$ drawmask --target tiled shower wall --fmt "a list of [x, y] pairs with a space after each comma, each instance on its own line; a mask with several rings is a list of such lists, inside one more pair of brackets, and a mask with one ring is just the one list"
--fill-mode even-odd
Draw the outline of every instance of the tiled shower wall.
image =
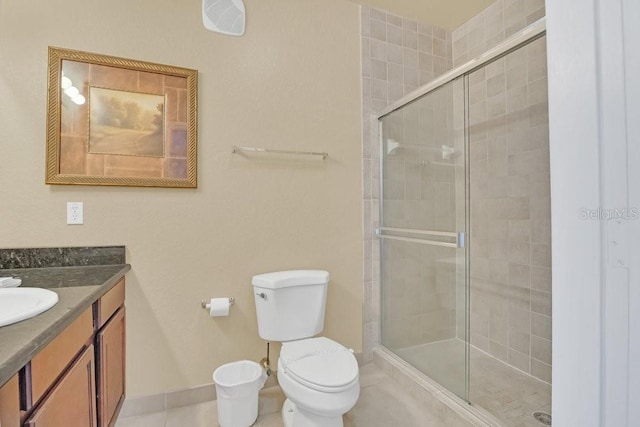
[[[471, 317], [470, 321], [472, 345], [517, 368], [547, 382], [551, 380], [551, 260], [550, 201], [546, 50], [546, 40], [542, 38], [471, 74], [469, 80], [471, 234]], [[498, 1], [453, 32], [455, 66], [463, 64], [544, 15], [543, 0], [519, 1]]]
[[[550, 229], [548, 167], [548, 128], [546, 117], [546, 56], [544, 40], [539, 40], [526, 51], [514, 54], [518, 58], [504, 59], [472, 75], [472, 104], [470, 112], [476, 128], [487, 128], [488, 133], [474, 132], [471, 139], [472, 223], [472, 260], [479, 260], [471, 263], [472, 291], [471, 335], [473, 345], [538, 378], [550, 381], [551, 364], [550, 271]], [[377, 115], [384, 107], [451, 68], [477, 56], [544, 15], [544, 0], [500, 0], [452, 32], [411, 21], [379, 10], [362, 7], [362, 22], [364, 225], [364, 247], [365, 255], [364, 360], [370, 360], [372, 350], [379, 344], [380, 314], [379, 241], [373, 237], [373, 227], [379, 224], [379, 144]], [[499, 212], [483, 212], [482, 204], [502, 207]], [[497, 143], [493, 137], [502, 134]]]
[[453, 66], [459, 66], [483, 53], [530, 24], [545, 16], [544, 0], [499, 0], [457, 28], [452, 32], [453, 48]]
[[384, 11], [362, 6], [361, 11], [363, 119], [363, 180], [364, 270], [364, 360], [371, 361], [373, 349], [379, 345], [380, 313], [379, 240], [373, 237], [373, 229], [379, 222], [379, 204], [380, 196], [379, 165], [380, 153], [377, 116], [385, 107], [451, 68], [452, 64], [452, 52], [451, 33], [441, 28], [419, 23]]

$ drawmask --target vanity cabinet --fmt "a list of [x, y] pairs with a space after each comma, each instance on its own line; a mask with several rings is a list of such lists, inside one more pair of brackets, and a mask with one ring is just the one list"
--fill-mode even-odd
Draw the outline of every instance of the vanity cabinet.
[[19, 386], [18, 375], [16, 375], [12, 378], [0, 388], [0, 426], [5, 427], [19, 427], [20, 424]]
[[125, 330], [126, 322], [124, 302], [124, 281], [121, 281], [99, 301], [99, 314], [98, 318], [102, 323], [98, 324], [98, 331], [96, 335], [96, 352], [99, 369], [97, 377], [98, 393], [98, 412], [99, 426], [110, 426], [114, 424], [125, 396]]
[[92, 427], [97, 426], [95, 390], [95, 368], [94, 347], [91, 345], [82, 352], [80, 356], [66, 372], [49, 394], [27, 420], [24, 424], [25, 427], [71, 426], [81, 426]]
[[16, 379], [15, 392], [7, 391], [7, 395], [15, 395], [18, 403], [18, 421], [12, 424], [4, 421], [5, 405], [15, 405], [8, 399], [4, 400], [5, 386], [0, 392], [0, 427], [20, 427], [20, 416], [24, 427], [108, 427], [114, 425], [125, 396], [125, 309], [124, 305], [125, 283], [123, 277], [116, 285], [99, 299], [45, 347], [21, 370], [19, 384]]
[[91, 343], [93, 332], [92, 309], [88, 308], [68, 327], [62, 332], [41, 351], [35, 355], [27, 369], [30, 380], [31, 398], [27, 398], [29, 408], [38, 404], [48, 390], [55, 385], [56, 379], [62, 375], [66, 367], [72, 362], [75, 357]]

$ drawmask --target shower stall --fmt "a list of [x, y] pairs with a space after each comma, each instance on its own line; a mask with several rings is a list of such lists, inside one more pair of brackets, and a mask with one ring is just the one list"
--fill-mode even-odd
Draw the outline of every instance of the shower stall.
[[379, 118], [380, 138], [380, 219], [376, 234], [380, 241], [381, 321], [380, 341], [383, 347], [456, 396], [507, 425], [540, 425], [550, 420], [551, 320], [551, 253], [548, 128], [546, 73], [545, 24], [542, 18], [474, 60], [453, 69], [387, 108]]

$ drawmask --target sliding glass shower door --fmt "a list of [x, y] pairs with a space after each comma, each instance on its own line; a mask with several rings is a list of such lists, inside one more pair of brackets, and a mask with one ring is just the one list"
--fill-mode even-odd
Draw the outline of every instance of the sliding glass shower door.
[[467, 221], [467, 173], [466, 169], [464, 79], [459, 78], [381, 118], [381, 184], [381, 219], [378, 234], [381, 239], [382, 308], [381, 339], [384, 346], [463, 399], [468, 400], [468, 314], [467, 259], [464, 241]]

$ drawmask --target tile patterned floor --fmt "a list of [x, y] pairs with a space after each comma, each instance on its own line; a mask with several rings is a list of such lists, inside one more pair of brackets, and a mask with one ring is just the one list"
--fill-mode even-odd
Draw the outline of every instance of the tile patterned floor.
[[[344, 416], [344, 427], [430, 427], [455, 426], [455, 423], [431, 412], [399, 385], [381, 371], [375, 365], [371, 364], [360, 368], [361, 395], [355, 407]], [[119, 419], [115, 427], [181, 427], [185, 426], [200, 427], [217, 426], [217, 409], [215, 401], [168, 410], [167, 411]], [[280, 410], [284, 397], [278, 387], [261, 390], [260, 399], [259, 415], [254, 427], [283, 427]]]

